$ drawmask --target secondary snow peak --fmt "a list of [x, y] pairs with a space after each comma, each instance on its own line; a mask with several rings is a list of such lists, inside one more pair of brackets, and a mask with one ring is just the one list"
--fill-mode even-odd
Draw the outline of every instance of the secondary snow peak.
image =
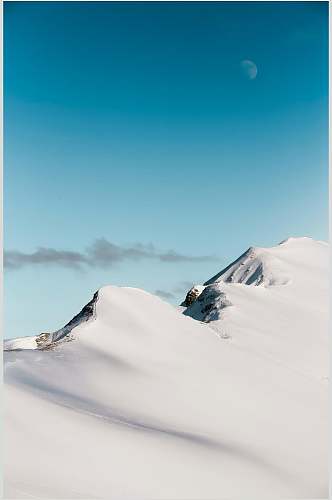
[[220, 272], [203, 284], [208, 285], [218, 282], [233, 283], [238, 283], [246, 285], [262, 285], [266, 287], [278, 285], [285, 285], [290, 281], [290, 277], [286, 275], [283, 269], [282, 263], [278, 257], [269, 249], [256, 247], [250, 247], [247, 251]]
[[[231, 304], [236, 305], [237, 300], [233, 299], [234, 294], [238, 296], [242, 288], [247, 297], [251, 296], [249, 290], [254, 288], [278, 290], [282, 288], [288, 288], [291, 284], [293, 289], [285, 293], [298, 298], [306, 288], [308, 281], [308, 271], [312, 277], [312, 269], [316, 267], [320, 269], [326, 259], [327, 243], [307, 237], [290, 237], [273, 247], [250, 247], [239, 257], [222, 270], [200, 286], [196, 285], [188, 292], [185, 301], [181, 304], [187, 308], [183, 313], [204, 322], [219, 320], [225, 315], [221, 312]], [[319, 282], [319, 274], [315, 278]], [[293, 287], [299, 292], [294, 292]], [[323, 286], [324, 280], [320, 280]]]

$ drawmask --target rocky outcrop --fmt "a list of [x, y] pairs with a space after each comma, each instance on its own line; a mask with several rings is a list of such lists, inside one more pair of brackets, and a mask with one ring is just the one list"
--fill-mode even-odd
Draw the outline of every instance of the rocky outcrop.
[[35, 341], [36, 341], [37, 349], [40, 349], [44, 348], [52, 343], [52, 334], [50, 333], [42, 333], [38, 335], [37, 334]]
[[197, 299], [204, 289], [204, 286], [200, 285], [194, 285], [188, 292], [185, 299], [181, 304], [181, 306], [186, 307], [188, 307]]
[[232, 305], [226, 295], [222, 290], [220, 284], [212, 284], [204, 288], [195, 301], [190, 304], [184, 312], [185, 315], [190, 316], [194, 319], [208, 323], [220, 319], [222, 310]]
[[57, 342], [69, 336], [71, 332], [74, 328], [87, 321], [91, 319], [95, 316], [95, 309], [96, 303], [98, 299], [98, 290], [93, 296], [90, 302], [84, 306], [82, 310], [70, 321], [62, 328], [56, 331], [51, 334], [52, 338], [52, 343]]
[[98, 298], [98, 290], [89, 303], [84, 306], [82, 310], [63, 327], [54, 332], [44, 332], [38, 335], [29, 337], [25, 337], [8, 340], [4, 342], [4, 351], [32, 350], [37, 349], [42, 350], [51, 349], [59, 343], [65, 342], [73, 340], [72, 330], [78, 326], [95, 318], [96, 305]]

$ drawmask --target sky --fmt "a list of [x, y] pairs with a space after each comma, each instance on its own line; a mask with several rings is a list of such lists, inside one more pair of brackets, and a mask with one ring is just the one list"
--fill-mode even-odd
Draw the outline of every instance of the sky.
[[292, 235], [328, 240], [328, 2], [25, 2], [4, 3], [4, 231], [5, 253], [5, 338], [32, 335], [61, 328], [89, 301], [94, 291], [106, 284], [138, 287], [157, 294], [177, 305], [191, 284], [206, 281], [251, 246], [271, 246]]

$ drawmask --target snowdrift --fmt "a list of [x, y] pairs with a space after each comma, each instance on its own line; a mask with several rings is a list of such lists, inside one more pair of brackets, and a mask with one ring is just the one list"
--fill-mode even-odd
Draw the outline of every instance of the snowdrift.
[[[328, 247], [325, 243], [302, 239], [287, 242], [271, 250], [265, 249], [263, 271], [264, 276], [275, 276], [273, 282], [238, 280], [235, 268], [207, 283], [183, 314], [157, 297], [138, 289], [110, 287], [102, 288], [87, 306], [65, 327], [36, 341], [34, 337], [9, 341], [5, 348], [5, 498], [199, 499], [242, 498], [325, 498], [328, 494], [327, 455], [327, 269]], [[212, 302], [218, 311], [208, 322], [193, 320], [193, 309], [210, 286], [214, 287]], [[288, 278], [284, 284], [277, 280], [281, 273]], [[249, 256], [243, 254], [244, 267]]]

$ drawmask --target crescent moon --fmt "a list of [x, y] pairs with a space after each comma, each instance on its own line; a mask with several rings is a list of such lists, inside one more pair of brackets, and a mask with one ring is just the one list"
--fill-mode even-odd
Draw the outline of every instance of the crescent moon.
[[256, 78], [258, 71], [256, 64], [253, 61], [249, 60], [242, 60], [241, 63], [241, 67], [244, 74], [248, 79], [252, 80]]

